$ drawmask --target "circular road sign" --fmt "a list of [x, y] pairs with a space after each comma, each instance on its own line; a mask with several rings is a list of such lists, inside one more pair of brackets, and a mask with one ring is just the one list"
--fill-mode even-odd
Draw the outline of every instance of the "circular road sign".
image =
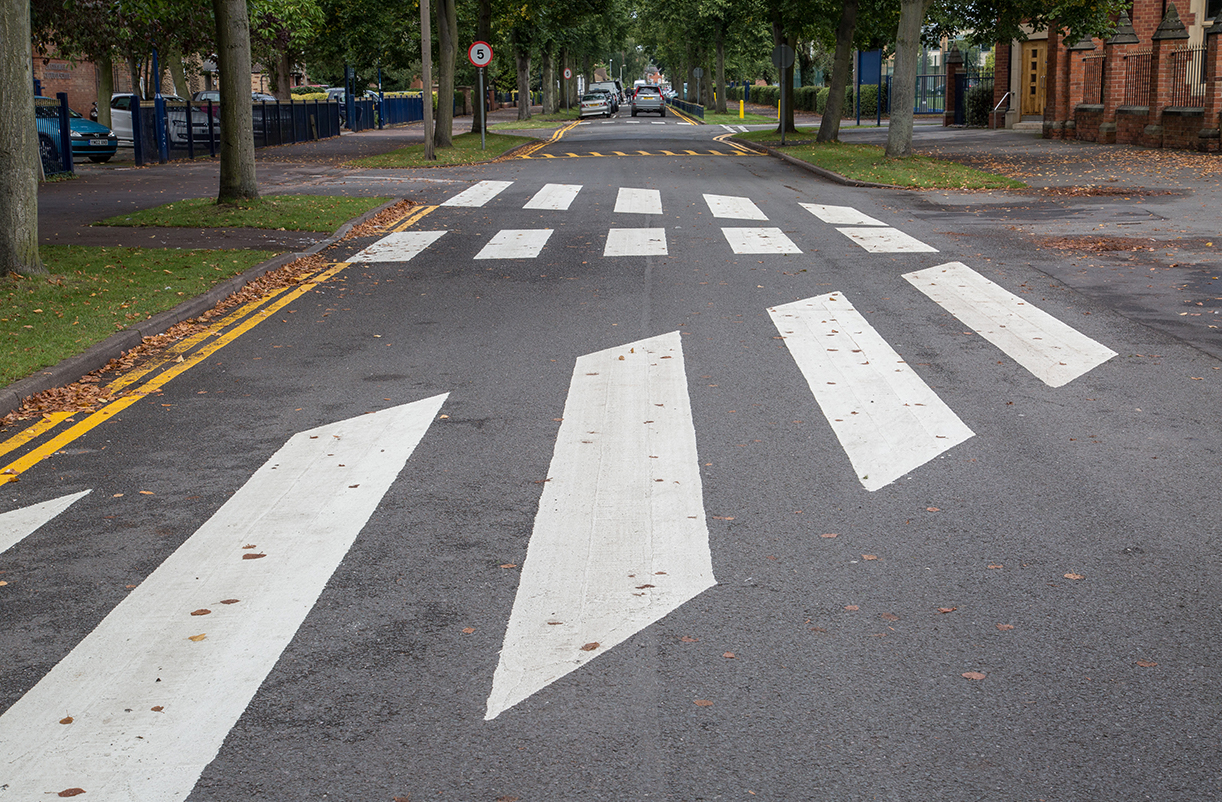
[[772, 63], [779, 69], [786, 69], [793, 66], [795, 55], [794, 49], [784, 43], [775, 47], [772, 52]]
[[488, 43], [481, 41], [476, 41], [470, 47], [468, 53], [468, 58], [473, 65], [479, 67], [485, 67], [491, 62], [493, 55], [493, 51], [491, 47]]
[[704, 72], [701, 67], [695, 67], [692, 71], [692, 75], [698, 80], [703, 77]]
[[571, 68], [565, 68], [563, 73], [566, 80], [571, 79], [573, 75]]

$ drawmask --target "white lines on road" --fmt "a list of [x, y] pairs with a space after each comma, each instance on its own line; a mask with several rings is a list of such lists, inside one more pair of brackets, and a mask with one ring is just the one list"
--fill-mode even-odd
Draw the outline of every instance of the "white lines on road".
[[850, 227], [836, 229], [857, 243], [870, 253], [937, 252], [936, 249], [896, 229], [888, 227], [867, 228], [863, 227]]
[[91, 492], [90, 489], [73, 494], [64, 496], [8, 512], [0, 514], [0, 553], [4, 552], [57, 516], [79, 499]]
[[721, 228], [734, 253], [739, 254], [798, 254], [802, 251], [778, 228]]
[[334, 571], [435, 418], [446, 396], [439, 396], [304, 431], [292, 437], [212, 517], [134, 590], [58, 665], [0, 717], [0, 798], [36, 801], [66, 789], [81, 788], [93, 801], [184, 800], [317, 600]]
[[1115, 352], [1006, 290], [960, 262], [954, 262], [903, 275], [912, 285], [1051, 387], [1060, 387], [1116, 356]]
[[423, 251], [448, 232], [442, 231], [412, 231], [391, 233], [346, 260], [353, 263], [399, 262], [408, 261]]
[[833, 293], [769, 309], [770, 315], [851, 462], [862, 485], [870, 492], [881, 488], [974, 435], [840, 293]]
[[674, 332], [581, 357], [576, 363], [554, 451], [487, 706], [485, 718], [489, 720], [635, 634], [714, 584], [694, 431], [679, 332]]
[[613, 229], [609, 230], [603, 256], [667, 256], [668, 252], [665, 229], [657, 228]]
[[513, 181], [503, 181], [485, 180], [478, 183], [442, 203], [441, 206], [466, 207], [482, 207], [490, 200], [510, 186]]
[[578, 193], [582, 189], [582, 185], [560, 184], [549, 183], [539, 190], [522, 208], [527, 209], [556, 210], [568, 210]]
[[767, 220], [768, 218], [751, 200], [745, 197], [704, 194], [704, 199], [714, 217], [753, 220]]
[[853, 207], [824, 205], [820, 204], [800, 203], [801, 206], [809, 211], [825, 223], [841, 226], [885, 226], [886, 224], [859, 211]]
[[498, 232], [474, 258], [479, 259], [503, 259], [536, 258], [552, 234], [553, 229], [533, 229], [517, 230], [507, 229]]
[[614, 212], [619, 213], [652, 214], [659, 215], [663, 213], [660, 195], [660, 191], [655, 189], [625, 188], [620, 188], [618, 192]]
[[651, 121], [651, 124], [656, 125], [664, 125], [667, 124], [663, 121]]

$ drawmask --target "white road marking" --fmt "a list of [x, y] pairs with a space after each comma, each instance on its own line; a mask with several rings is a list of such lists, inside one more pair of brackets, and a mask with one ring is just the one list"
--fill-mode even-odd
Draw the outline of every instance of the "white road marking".
[[57, 516], [78, 500], [92, 491], [86, 490], [73, 494], [64, 496], [8, 512], [0, 514], [0, 553], [4, 552]]
[[896, 229], [888, 227], [871, 228], [857, 227], [837, 228], [840, 233], [844, 234], [854, 240], [866, 250], [873, 253], [934, 252], [938, 250]]
[[542, 188], [524, 205], [523, 209], [567, 210], [581, 189], [583, 185], [560, 184], [549, 183]]
[[820, 204], [801, 203], [800, 205], [826, 223], [839, 226], [883, 226], [887, 224], [863, 213], [852, 207], [824, 205]]
[[618, 229], [614, 228], [609, 230], [603, 256], [667, 256], [668, 252], [665, 229], [656, 228]]
[[1116, 356], [1115, 352], [984, 277], [963, 263], [954, 262], [903, 275], [912, 285], [1051, 387], [1060, 387]]
[[738, 126], [739, 130], [744, 133], [748, 132], [748, 128], [744, 125], [740, 125], [741, 126]]
[[749, 199], [744, 197], [704, 194], [703, 197], [714, 217], [753, 220], [768, 220], [767, 216]]
[[578, 358], [574, 371], [552, 459], [484, 717], [489, 720], [657, 621], [716, 582], [712, 570], [697, 453], [680, 337], [677, 331]]
[[479, 259], [501, 259], [536, 258], [552, 234], [553, 229], [528, 229], [526, 230], [502, 230], [495, 235], [474, 258]]
[[696, 123], [688, 122], [680, 122], [676, 124], [683, 125], [696, 125]]
[[391, 233], [346, 260], [352, 263], [402, 262], [408, 261], [423, 251], [447, 233], [444, 229], [440, 231], [412, 231]]
[[797, 254], [802, 252], [779, 228], [722, 228], [723, 233], [735, 254]]
[[72, 652], [0, 718], [0, 799], [39, 800], [71, 788], [82, 788], [93, 802], [176, 801], [185, 799], [317, 600], [334, 571], [435, 418], [446, 396], [438, 396], [295, 434], [210, 519], [108, 615]]
[[469, 207], [482, 207], [490, 200], [510, 186], [513, 181], [501, 181], [485, 180], [478, 183], [439, 205], [446, 206]]
[[627, 124], [641, 124], [642, 121], [638, 120], [626, 120], [622, 122], [624, 122]]
[[659, 215], [663, 213], [659, 190], [655, 189], [625, 188], [620, 188], [617, 195], [616, 204], [614, 208], [614, 213], [655, 214]]
[[769, 308], [770, 315], [851, 462], [862, 485], [870, 492], [881, 488], [970, 437], [974, 434], [899, 356], [839, 292]]
[[665, 121], [651, 121], [651, 124], [658, 125], [666, 125]]
[[722, 127], [728, 132], [735, 133], [737, 132], [735, 128], [728, 124], [721, 124], [721, 128]]

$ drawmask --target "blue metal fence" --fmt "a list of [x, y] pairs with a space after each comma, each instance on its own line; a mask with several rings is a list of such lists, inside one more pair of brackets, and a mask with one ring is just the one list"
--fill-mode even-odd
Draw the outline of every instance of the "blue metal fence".
[[381, 100], [380, 125], [396, 125], [423, 120], [423, 98], [410, 96], [388, 97], [383, 96]]
[[667, 101], [667, 104], [675, 107], [686, 114], [703, 119], [705, 112], [705, 107], [698, 104], [676, 99]]

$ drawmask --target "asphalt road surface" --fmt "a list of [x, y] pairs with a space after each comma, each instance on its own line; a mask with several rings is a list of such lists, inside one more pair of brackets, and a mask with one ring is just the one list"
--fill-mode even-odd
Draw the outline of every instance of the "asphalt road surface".
[[1219, 360], [1139, 323], [1049, 277], [1057, 251], [1034, 251], [1001, 226], [989, 241], [954, 235], [921, 195], [841, 187], [719, 140], [725, 129], [624, 114], [576, 126], [526, 158], [440, 174], [413, 197], [425, 204], [384, 234], [348, 241], [327, 254], [336, 263], [308, 285], [278, 295], [139, 378], [147, 392], [1, 446], [21, 463], [19, 480], [0, 487], [0, 802], [82, 794], [84, 800], [758, 800], [1206, 800], [1222, 795], [1219, 743]]

